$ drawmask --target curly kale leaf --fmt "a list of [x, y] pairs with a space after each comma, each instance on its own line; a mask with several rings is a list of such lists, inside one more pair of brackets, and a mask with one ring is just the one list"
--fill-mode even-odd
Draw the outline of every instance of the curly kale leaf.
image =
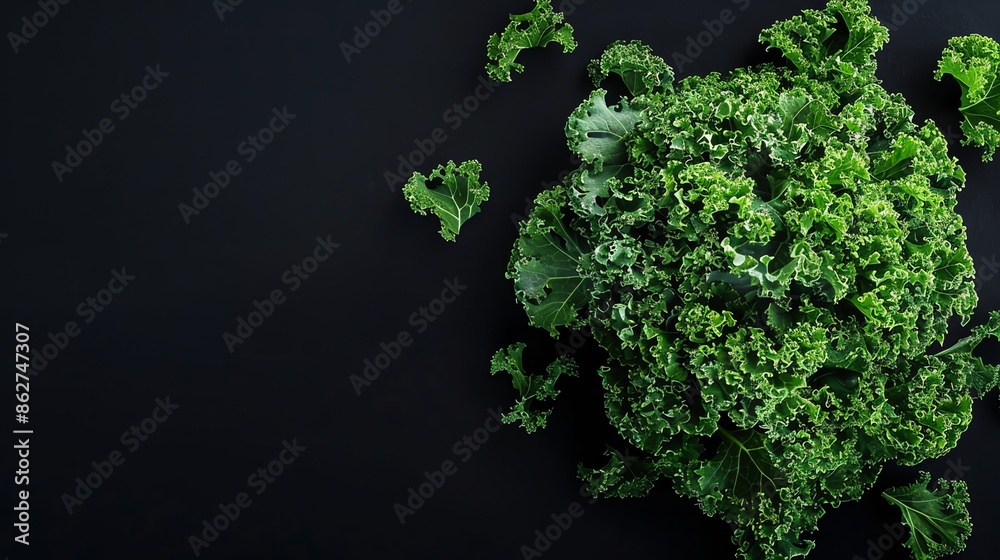
[[932, 356], [942, 361], [952, 379], [958, 379], [960, 384], [968, 388], [972, 397], [980, 398], [1000, 385], [1000, 365], [985, 365], [981, 357], [972, 354], [979, 344], [988, 338], [1000, 340], [1000, 311], [996, 310], [990, 312], [988, 321], [984, 324], [974, 327], [970, 335], [960, 340], [950, 347]]
[[971, 533], [972, 525], [967, 507], [969, 496], [965, 482], [939, 479], [936, 489], [929, 489], [930, 474], [922, 471], [916, 482], [908, 486], [889, 489], [883, 493], [883, 497], [890, 503], [899, 507], [901, 511], [903, 522], [910, 530], [909, 538], [904, 544], [909, 548], [916, 560], [930, 560], [963, 551], [968, 537]]
[[608, 462], [605, 467], [598, 469], [590, 469], [580, 465], [577, 470], [580, 478], [588, 483], [588, 489], [591, 494], [605, 496], [624, 498], [633, 497], [642, 497], [648, 495], [657, 480], [662, 477], [661, 464], [654, 459], [646, 459], [635, 457], [627, 450], [623, 453], [609, 446], [605, 454], [608, 458]]
[[526, 345], [522, 343], [515, 343], [497, 352], [493, 357], [491, 363], [491, 375], [503, 371], [511, 375], [514, 388], [519, 392], [519, 399], [513, 408], [503, 416], [503, 422], [510, 424], [517, 422], [529, 433], [545, 427], [552, 408], [539, 410], [535, 407], [540, 403], [554, 400], [560, 393], [554, 386], [561, 376], [577, 377], [578, 372], [575, 362], [568, 356], [559, 357], [547, 366], [544, 376], [525, 374], [522, 355]]
[[608, 106], [605, 99], [607, 92], [598, 88], [591, 94], [590, 98], [578, 107], [569, 118], [565, 127], [569, 147], [588, 167], [572, 175], [572, 186], [577, 199], [574, 205], [584, 212], [596, 215], [604, 214], [597, 199], [608, 197], [607, 182], [622, 175], [627, 169], [627, 138], [640, 118], [640, 111], [630, 106], [628, 100], [622, 99], [620, 106]]
[[711, 495], [720, 500], [727, 496], [729, 500], [751, 502], [773, 493], [781, 482], [781, 474], [772, 463], [773, 451], [768, 449], [769, 445], [768, 441], [752, 430], [733, 433], [719, 427], [719, 432], [724, 438], [715, 458], [708, 462], [696, 472], [702, 477], [699, 482], [702, 494]]
[[593, 60], [587, 68], [596, 88], [612, 73], [619, 76], [633, 96], [653, 92], [672, 91], [674, 75], [672, 68], [660, 57], [654, 54], [650, 47], [638, 41], [616, 41], [607, 48], [600, 59]]
[[492, 34], [488, 40], [487, 53], [491, 62], [487, 64], [487, 70], [490, 77], [497, 82], [511, 82], [511, 71], [523, 72], [524, 68], [522, 64], [515, 62], [522, 49], [547, 46], [551, 41], [563, 46], [563, 53], [572, 52], [578, 46], [573, 36], [573, 27], [563, 22], [565, 16], [560, 12], [555, 12], [549, 0], [536, 0], [536, 4], [532, 11], [524, 14], [510, 14], [510, 23], [501, 34]]
[[871, 11], [868, 3], [855, 0], [831, 0], [824, 10], [806, 10], [800, 15], [775, 24], [761, 33], [760, 40], [770, 49], [778, 49], [797, 70], [816, 79], [830, 81], [843, 94], [878, 81], [875, 75], [877, 65], [874, 55], [888, 40], [888, 30], [870, 15]]
[[530, 219], [522, 226], [521, 233], [513, 251], [507, 277], [514, 280], [518, 298], [523, 304], [532, 325], [546, 329], [554, 336], [558, 335], [557, 326], [573, 326], [579, 323], [579, 312], [585, 308], [589, 299], [590, 283], [586, 272], [588, 265], [583, 256], [587, 248], [575, 233], [566, 226], [562, 207], [566, 204], [566, 193], [561, 190], [545, 191], [538, 196]]
[[590, 98], [573, 112], [566, 125], [566, 132], [570, 149], [575, 152], [585, 162], [592, 165], [597, 172], [603, 171], [604, 166], [621, 166], [627, 161], [625, 137], [635, 126], [639, 119], [639, 111], [630, 107], [628, 101], [623, 99], [621, 107], [613, 106], [609, 107], [605, 101], [606, 91], [599, 89], [593, 92]]
[[964, 118], [962, 129], [964, 134], [963, 145], [972, 145], [984, 148], [983, 161], [991, 161], [1000, 143], [1000, 64], [1000, 45], [993, 39], [979, 34], [951, 38], [944, 51], [934, 78], [940, 81], [944, 74], [949, 74], [958, 82], [962, 90], [960, 111]]
[[415, 172], [403, 188], [404, 198], [409, 201], [413, 210], [422, 215], [432, 212], [439, 217], [441, 224], [440, 234], [446, 241], [455, 241], [464, 223], [480, 211], [480, 205], [489, 199], [489, 186], [484, 182], [480, 183], [481, 164], [474, 159], [458, 165], [451, 161], [434, 169], [428, 177]]
[[[702, 509], [707, 513], [720, 516], [734, 525], [734, 542], [746, 558], [790, 558], [807, 555], [814, 546], [814, 542], [801, 539], [800, 532], [813, 529], [821, 511], [797, 497], [778, 460], [772, 442], [755, 430], [743, 430], [732, 432], [719, 428], [722, 441], [714, 457], [695, 471]], [[778, 492], [784, 493], [786, 503], [778, 499]], [[750, 530], [747, 525], [757, 525], [756, 529]], [[762, 538], [761, 532], [766, 532], [766, 537]]]

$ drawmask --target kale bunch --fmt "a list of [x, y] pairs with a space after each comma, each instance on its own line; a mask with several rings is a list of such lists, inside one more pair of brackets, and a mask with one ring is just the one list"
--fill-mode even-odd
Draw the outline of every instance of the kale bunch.
[[[901, 95], [887, 92], [876, 77], [875, 55], [889, 37], [864, 0], [832, 0], [824, 10], [810, 10], [764, 30], [760, 42], [783, 55], [783, 62], [676, 81], [668, 64], [640, 42], [616, 42], [590, 67], [596, 88], [567, 121], [568, 147], [584, 162], [564, 183], [540, 193], [514, 247], [508, 273], [531, 324], [553, 333], [587, 327], [607, 355], [599, 370], [608, 421], [640, 457], [627, 463], [614, 453], [604, 467], [579, 469], [594, 494], [621, 497], [645, 495], [659, 479], [735, 528], [733, 539], [742, 558], [783, 559], [806, 555], [815, 545], [808, 537], [825, 511], [870, 491], [884, 464], [914, 465], [952, 450], [972, 420], [972, 402], [997, 386], [998, 369], [972, 354], [982, 339], [1000, 336], [1000, 313], [955, 345], [940, 351], [951, 317], [968, 324], [975, 310], [974, 271], [956, 198], [966, 178], [934, 123], [913, 123], [913, 112]], [[577, 373], [563, 357], [539, 377], [523, 373], [521, 344], [496, 353], [492, 370], [512, 372], [521, 397], [506, 420], [543, 428], [549, 411], [539, 403], [556, 398], [555, 380]], [[613, 75], [629, 92], [616, 102], [600, 86]]]

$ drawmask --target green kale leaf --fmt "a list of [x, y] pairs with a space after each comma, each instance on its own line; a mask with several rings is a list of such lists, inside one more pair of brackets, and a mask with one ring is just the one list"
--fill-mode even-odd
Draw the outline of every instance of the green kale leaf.
[[522, 226], [522, 233], [514, 249], [507, 276], [515, 281], [518, 298], [524, 305], [531, 325], [546, 329], [554, 336], [558, 335], [557, 327], [580, 325], [578, 315], [588, 303], [590, 283], [586, 271], [588, 267], [584, 257], [586, 247], [575, 233], [566, 226], [562, 206], [566, 204], [566, 193], [560, 189], [541, 193], [535, 202], [535, 209], [527, 222]]
[[554, 11], [550, 0], [536, 0], [536, 4], [532, 11], [524, 14], [510, 14], [511, 21], [502, 33], [490, 35], [487, 46], [487, 53], [490, 61], [487, 65], [488, 76], [498, 82], [511, 82], [511, 71], [523, 72], [524, 68], [522, 64], [515, 62], [522, 49], [547, 46], [551, 41], [563, 46], [563, 53], [572, 52], [578, 46], [573, 36], [573, 26], [563, 22], [564, 14]]
[[903, 522], [909, 529], [910, 534], [905, 544], [911, 551], [915, 560], [930, 560], [963, 551], [968, 537], [971, 533], [972, 525], [967, 507], [969, 496], [965, 482], [940, 479], [935, 489], [929, 489], [930, 474], [922, 471], [916, 482], [908, 486], [889, 489], [883, 493], [883, 497], [890, 503], [900, 508]]
[[514, 388], [519, 392], [519, 399], [511, 410], [501, 418], [507, 424], [518, 422], [529, 433], [545, 427], [552, 408], [538, 410], [538, 403], [554, 400], [560, 393], [554, 386], [562, 375], [573, 377], [579, 376], [575, 362], [568, 356], [560, 357], [548, 365], [544, 376], [526, 374], [523, 365], [522, 351], [527, 346], [523, 343], [515, 343], [497, 352], [491, 362], [491, 375], [503, 371], [511, 375]]
[[588, 71], [596, 87], [600, 87], [602, 81], [612, 73], [619, 76], [633, 96], [655, 91], [672, 91], [674, 75], [672, 68], [660, 57], [654, 54], [650, 47], [638, 41], [617, 41], [608, 47], [600, 59], [592, 61], [588, 67]]
[[962, 92], [959, 110], [964, 118], [962, 128], [964, 134], [963, 145], [972, 145], [985, 148], [982, 161], [991, 161], [1000, 143], [1000, 64], [1000, 45], [993, 39], [979, 34], [951, 38], [944, 51], [934, 78], [940, 81], [945, 74], [951, 75], [959, 84]]
[[440, 234], [446, 240], [454, 242], [464, 223], [480, 211], [480, 205], [489, 199], [489, 186], [484, 182], [480, 183], [481, 164], [474, 159], [458, 165], [451, 161], [434, 169], [428, 177], [415, 172], [403, 188], [404, 196], [414, 211], [422, 215], [432, 212], [439, 217], [441, 224]]

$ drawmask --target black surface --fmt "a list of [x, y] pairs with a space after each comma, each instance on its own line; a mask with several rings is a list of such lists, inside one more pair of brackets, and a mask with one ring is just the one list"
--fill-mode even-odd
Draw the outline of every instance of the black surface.
[[[130, 3], [69, 2], [21, 49], [5, 51], [0, 259], [4, 323], [27, 323], [37, 345], [75, 320], [82, 330], [31, 382], [31, 546], [11, 545], [9, 558], [194, 558], [188, 538], [242, 491], [253, 501], [200, 558], [516, 558], [557, 515], [579, 501], [584, 513], [544, 554], [544, 558], [730, 558], [729, 529], [662, 485], [648, 499], [590, 503], [579, 497], [576, 464], [599, 455], [608, 430], [592, 420], [601, 405], [598, 382], [590, 375], [565, 392], [547, 430], [531, 435], [506, 425], [470, 456], [452, 447], [514, 398], [508, 381], [488, 376], [487, 361], [495, 349], [521, 338], [551, 346], [544, 334], [529, 329], [504, 274], [524, 201], [572, 166], [562, 130], [567, 116], [588, 91], [584, 65], [614, 39], [640, 38], [668, 59], [724, 9], [736, 9], [736, 19], [681, 75], [728, 70], [764, 58], [755, 37], [768, 24], [824, 2], [703, 1], [699, 2], [580, 2], [566, 10], [581, 46], [569, 56], [553, 48], [523, 55], [526, 71], [495, 90], [455, 131], [442, 113], [474, 92], [485, 65], [485, 38], [531, 2], [409, 2], [349, 64], [340, 50], [385, 2], [243, 2], [220, 21], [211, 2], [155, 1]], [[933, 82], [932, 71], [948, 37], [975, 32], [1000, 36], [1000, 6], [977, 0], [873, 1], [874, 13], [895, 25], [879, 66], [885, 85], [909, 99], [919, 119], [934, 118], [944, 130], [958, 131], [957, 86]], [[448, 135], [420, 170], [448, 160], [480, 159], [494, 195], [452, 245], [439, 239], [433, 218], [416, 216], [383, 176], [437, 127]], [[925, 468], [938, 477], [960, 461], [973, 498], [974, 533], [961, 559], [997, 558], [1000, 418], [995, 394], [977, 405], [975, 421], [957, 449]], [[885, 487], [909, 481], [916, 469], [887, 469], [867, 499], [833, 510], [821, 521], [815, 560], [865, 558], [893, 512], [878, 495]], [[997, 164], [982, 165], [977, 151], [953, 145], [969, 176], [960, 202], [977, 268], [996, 257]], [[237, 146], [285, 105], [297, 118], [187, 225], [177, 209], [237, 154]], [[231, 355], [221, 337], [273, 290], [284, 289], [287, 301]], [[107, 116], [116, 127], [76, 170], [58, 182], [50, 164]], [[402, 526], [392, 508], [446, 460], [458, 462], [457, 472]], [[404, 329], [415, 339], [373, 384], [357, 395], [349, 379]], [[419, 335], [407, 319], [454, 278], [469, 288]], [[109, 106], [158, 63], [169, 76], [123, 121]], [[69, 515], [63, 497], [116, 449], [126, 460]], [[282, 280], [282, 273], [311, 254], [319, 236], [341, 245], [295, 293]], [[119, 439], [167, 396], [180, 407], [133, 453]], [[307, 449], [259, 496], [246, 480], [294, 440]], [[103, 288], [120, 266], [136, 279], [87, 325], [76, 308]], [[16, 31], [38, 5], [19, 0], [0, 7], [3, 32]], [[980, 317], [1000, 304], [1000, 282], [983, 278]], [[12, 518], [13, 484], [5, 475], [4, 508]], [[896, 543], [882, 558], [906, 558], [906, 549]], [[3, 469], [13, 471], [14, 456], [7, 450]]]

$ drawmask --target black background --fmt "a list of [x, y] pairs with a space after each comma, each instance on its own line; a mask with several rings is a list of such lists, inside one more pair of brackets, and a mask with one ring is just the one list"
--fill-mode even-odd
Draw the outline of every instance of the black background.
[[[663, 484], [646, 500], [588, 502], [578, 494], [577, 462], [596, 464], [611, 434], [600, 422], [600, 383], [592, 374], [567, 387], [545, 431], [531, 435], [505, 425], [463, 463], [452, 447], [515, 398], [508, 380], [487, 374], [492, 352], [516, 340], [528, 340], [540, 365], [555, 343], [528, 327], [504, 273], [524, 201], [572, 166], [563, 135], [564, 120], [590, 89], [584, 66], [614, 39], [640, 38], [669, 60], [725, 9], [734, 9], [736, 20], [678, 75], [724, 71], [766, 58], [755, 38], [765, 26], [823, 2], [734, 2], [579, 1], [565, 10], [581, 46], [568, 56], [553, 47], [521, 55], [527, 71], [500, 87], [454, 131], [442, 113], [474, 92], [485, 65], [485, 39], [531, 2], [409, 2], [350, 63], [341, 50], [386, 2], [244, 2], [220, 19], [211, 2], [68, 3], [26, 44], [5, 51], [0, 259], [3, 320], [28, 324], [37, 350], [68, 321], [80, 323], [81, 333], [31, 380], [31, 546], [11, 545], [9, 558], [194, 558], [188, 539], [240, 492], [249, 492], [254, 502], [206, 549], [201, 558], [519, 558], [556, 514], [578, 501], [585, 512], [544, 554], [544, 558], [732, 558], [728, 529]], [[957, 86], [931, 77], [948, 37], [975, 32], [1000, 36], [1000, 6], [978, 0], [872, 1], [874, 14], [897, 28], [879, 58], [883, 83], [911, 101], [919, 121], [932, 117], [952, 138], [958, 130]], [[383, 176], [437, 127], [448, 137], [418, 170], [449, 160], [480, 159], [493, 196], [452, 245], [438, 238], [436, 218], [416, 216]], [[975, 421], [957, 449], [924, 467], [937, 478], [959, 463], [972, 495], [974, 533], [961, 559], [997, 558], [1000, 418], [995, 394], [977, 404]], [[896, 513], [878, 496], [882, 489], [910, 481], [917, 469], [890, 468], [865, 500], [832, 510], [821, 522], [813, 559], [865, 558]], [[997, 164], [982, 165], [979, 151], [951, 145], [969, 175], [960, 203], [977, 269], [996, 256]], [[237, 146], [284, 106], [297, 117], [188, 225], [177, 208], [237, 155]], [[231, 355], [221, 337], [274, 289], [284, 289], [288, 299]], [[458, 461], [458, 471], [402, 526], [392, 508], [446, 460]], [[107, 116], [117, 127], [74, 171], [58, 181], [50, 165]], [[359, 396], [349, 379], [404, 329], [415, 341]], [[108, 106], [158, 64], [170, 75], [122, 122]], [[454, 278], [469, 288], [419, 335], [407, 319]], [[75, 311], [123, 266], [136, 279], [87, 325]], [[158, 397], [180, 406], [133, 454], [124, 449], [120, 434], [150, 415]], [[68, 513], [63, 497], [116, 449], [126, 458], [90, 497]], [[319, 236], [341, 245], [295, 293], [281, 280], [283, 272], [310, 255]], [[249, 475], [278, 457], [285, 440], [307, 448], [260, 496], [246, 484]], [[17, 32], [38, 6], [18, 0], [0, 7], [2, 32]], [[1000, 284], [983, 271], [979, 320], [1000, 302]], [[5, 475], [5, 519], [12, 519], [13, 483]], [[907, 549], [895, 543], [883, 558], [906, 558]], [[4, 471], [13, 472], [14, 456], [7, 450]]]

